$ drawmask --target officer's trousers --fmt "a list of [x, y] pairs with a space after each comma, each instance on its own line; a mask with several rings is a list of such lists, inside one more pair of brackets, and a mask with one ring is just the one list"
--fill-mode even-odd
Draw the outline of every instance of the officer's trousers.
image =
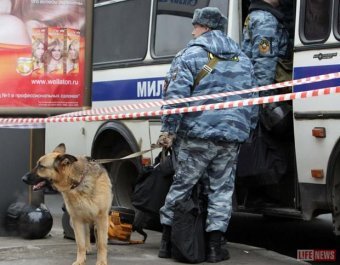
[[177, 167], [173, 183], [166, 197], [165, 203], [160, 212], [161, 224], [171, 226], [173, 217], [173, 211], [175, 202], [189, 196], [194, 186], [200, 179], [203, 184], [204, 190], [208, 200], [206, 227], [207, 232], [218, 230], [224, 232], [227, 230], [232, 210], [232, 196], [234, 188], [235, 175], [239, 145], [238, 143], [216, 142], [208, 140], [193, 138], [182, 138], [177, 158]]

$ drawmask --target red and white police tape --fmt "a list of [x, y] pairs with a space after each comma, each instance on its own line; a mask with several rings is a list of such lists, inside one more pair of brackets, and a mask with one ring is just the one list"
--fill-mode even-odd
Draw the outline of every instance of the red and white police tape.
[[30, 124], [39, 127], [39, 124], [65, 122], [73, 122], [84, 121], [88, 122], [95, 121], [101, 121], [121, 119], [131, 119], [145, 117], [152, 117], [164, 115], [176, 114], [223, 109], [230, 108], [248, 106], [277, 102], [309, 98], [340, 93], [340, 86], [331, 87], [301, 92], [289, 93], [271, 96], [255, 98], [212, 104], [203, 105], [188, 107], [151, 111], [147, 111], [128, 113], [84, 116], [56, 116], [45, 118], [0, 118], [0, 127], [15, 127], [28, 125]]
[[207, 99], [213, 99], [235, 95], [239, 95], [244, 94], [270, 90], [299, 85], [307, 84], [324, 81], [340, 78], [340, 72], [331, 73], [317, 76], [315, 76], [277, 83], [260, 87], [257, 87], [238, 91], [234, 91], [209, 95], [197, 96], [187, 98], [168, 100], [165, 101], [161, 100], [122, 105], [114, 106], [110, 107], [96, 108], [89, 110], [68, 113], [60, 115], [58, 115], [62, 117], [67, 116], [83, 116], [102, 115], [115, 113], [124, 111], [128, 111], [142, 109], [147, 109], [156, 107], [160, 107], [163, 105], [169, 105], [189, 102]]
[[118, 113], [114, 112], [161, 106], [167, 104], [174, 104], [199, 100], [223, 97], [239, 94], [251, 93], [256, 92], [275, 89], [289, 86], [306, 84], [340, 78], [340, 72], [299, 79], [270, 85], [261, 87], [257, 87], [240, 91], [222, 93], [211, 95], [172, 100], [162, 101], [147, 102], [136, 104], [132, 104], [115, 107], [95, 109], [87, 111], [76, 112], [45, 118], [0, 118], [0, 127], [27, 128], [41, 128], [47, 123], [68, 122], [87, 121], [85, 122], [113, 120], [122, 119], [131, 119], [145, 117], [152, 117], [164, 115], [214, 110], [264, 104], [268, 103], [308, 98], [340, 93], [340, 86], [316, 89], [307, 91], [283, 94], [278, 95], [240, 100], [211, 104], [188, 107], [168, 109], [164, 110]]

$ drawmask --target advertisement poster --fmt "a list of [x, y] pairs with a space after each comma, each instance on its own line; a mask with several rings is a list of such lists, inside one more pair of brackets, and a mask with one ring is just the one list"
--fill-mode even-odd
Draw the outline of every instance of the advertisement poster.
[[73, 108], [82, 107], [84, 94], [85, 70], [85, 38], [84, 34], [85, 24], [85, 0], [0, 0], [0, 108], [20, 107], [37, 108]]

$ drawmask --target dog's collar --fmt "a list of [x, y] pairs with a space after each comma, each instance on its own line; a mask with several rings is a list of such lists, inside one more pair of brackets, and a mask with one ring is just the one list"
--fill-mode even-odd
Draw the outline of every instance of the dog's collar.
[[80, 181], [72, 181], [71, 190], [77, 188], [82, 182], [84, 179], [85, 175], [84, 172], [81, 176], [81, 177]]

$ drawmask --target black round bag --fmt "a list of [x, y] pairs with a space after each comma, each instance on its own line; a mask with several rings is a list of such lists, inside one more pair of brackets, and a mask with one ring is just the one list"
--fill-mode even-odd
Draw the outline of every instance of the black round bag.
[[15, 202], [10, 205], [7, 210], [6, 219], [6, 227], [9, 235], [14, 236], [20, 236], [27, 239], [37, 239], [44, 238], [51, 230], [53, 223], [53, 219], [51, 214], [45, 205], [41, 204], [38, 208], [22, 202]]
[[26, 211], [22, 212], [19, 221], [19, 233], [23, 238], [30, 239], [39, 239], [43, 238], [50, 232], [53, 225], [53, 219], [51, 214], [47, 208], [41, 206], [39, 207], [31, 207]]

